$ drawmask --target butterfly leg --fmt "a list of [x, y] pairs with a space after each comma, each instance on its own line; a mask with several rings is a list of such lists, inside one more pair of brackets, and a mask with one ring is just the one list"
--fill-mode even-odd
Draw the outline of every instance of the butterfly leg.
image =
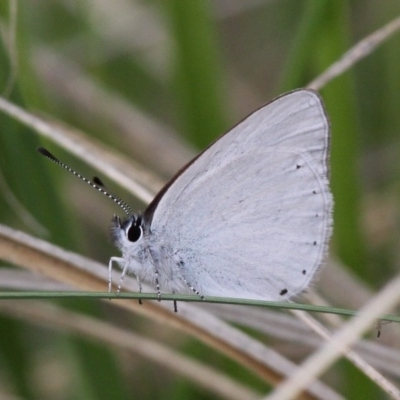
[[123, 258], [117, 257], [111, 257], [109, 263], [109, 272], [108, 287], [108, 291], [111, 292], [112, 290], [112, 270], [113, 266], [112, 263], [115, 262], [120, 263], [124, 261]]
[[157, 292], [158, 300], [159, 301], [161, 301], [161, 294], [159, 282], [159, 276], [158, 269], [155, 269], [155, 283]]
[[[142, 292], [142, 285], [140, 280], [138, 276], [136, 277], [139, 289], [139, 293], [141, 294]], [[143, 300], [139, 299], [139, 304], [142, 305], [142, 301]]]
[[182, 278], [183, 280], [186, 285], [197, 295], [203, 300], [204, 300], [204, 296], [197, 290], [183, 277]]
[[[177, 306], [177, 302], [174, 298], [173, 302], [174, 308], [174, 312], [178, 312]], [[173, 289], [172, 294], [175, 294], [175, 292]]]
[[377, 338], [380, 338], [381, 334], [382, 326], [386, 324], [391, 323], [391, 321], [382, 320], [378, 320], [375, 325], [375, 327], [377, 331]]
[[117, 294], [119, 294], [120, 293], [124, 278], [126, 274], [128, 267], [129, 264], [126, 262], [122, 271], [119, 282], [117, 290]]

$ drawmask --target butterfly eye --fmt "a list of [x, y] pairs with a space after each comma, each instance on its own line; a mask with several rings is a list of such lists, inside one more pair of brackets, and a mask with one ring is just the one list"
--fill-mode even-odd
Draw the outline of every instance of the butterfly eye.
[[127, 237], [130, 242], [135, 242], [139, 240], [142, 237], [143, 231], [142, 227], [139, 225], [133, 224], [128, 228], [127, 233]]

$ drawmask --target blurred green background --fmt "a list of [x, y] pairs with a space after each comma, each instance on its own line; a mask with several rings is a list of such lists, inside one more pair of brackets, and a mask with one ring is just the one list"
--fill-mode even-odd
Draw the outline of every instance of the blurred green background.
[[[353, 45], [400, 14], [400, 3], [395, 1], [287, 0], [283, 1], [237, 0], [181, 0], [153, 1], [51, 0], [18, 2], [15, 30], [9, 28], [13, 18], [8, 0], [0, 2], [2, 41], [0, 45], [0, 91], [9, 99], [22, 107], [78, 128], [109, 146], [144, 164], [166, 180], [175, 170], [174, 155], [168, 160], [169, 149], [165, 148], [166, 160], [173, 164], [158, 162], [150, 152], [138, 151], [128, 129], [147, 136], [135, 122], [123, 119], [130, 109], [139, 111], [167, 132], [173, 132], [198, 152], [250, 112], [283, 92], [305, 86]], [[396, 34], [375, 52], [321, 90], [332, 125], [331, 176], [335, 200], [333, 254], [370, 287], [377, 289], [398, 272], [400, 109], [400, 34]], [[138, 399], [157, 398], [180, 399], [210, 399], [215, 397], [172, 373], [139, 357], [129, 356], [86, 340], [0, 316], [0, 384], [20, 399]], [[90, 177], [98, 173], [54, 144], [42, 141], [35, 133], [1, 113], [0, 118], [0, 212], [1, 222], [105, 263], [117, 251], [107, 240], [110, 216], [118, 210], [95, 192], [37, 155], [35, 147], [43, 143], [73, 167]], [[265, 393], [267, 386], [218, 355], [204, 350], [204, 346], [183, 335], [178, 339], [176, 333], [138, 317], [126, 322], [123, 313], [111, 316], [106, 306], [86, 301], [63, 302], [63, 306], [105, 318], [113, 318], [121, 324], [180, 349], [221, 369]], [[382, 393], [361, 374], [342, 361], [335, 369], [334, 381], [347, 399], [377, 399]], [[43, 227], [44, 231], [22, 215], [9, 196], [11, 192]], [[139, 209], [145, 206], [108, 181], [111, 188]], [[48, 382], [48, 373], [56, 377]]]

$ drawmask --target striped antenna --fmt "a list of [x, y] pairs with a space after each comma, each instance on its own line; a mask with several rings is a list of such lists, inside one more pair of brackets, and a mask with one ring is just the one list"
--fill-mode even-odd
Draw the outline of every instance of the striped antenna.
[[38, 147], [37, 151], [47, 158], [68, 171], [82, 180], [89, 185], [108, 197], [121, 207], [124, 212], [130, 217], [135, 214], [134, 213], [130, 206], [124, 201], [116, 195], [105, 190], [104, 185], [99, 178], [95, 177], [93, 182], [89, 180], [58, 159], [51, 153], [46, 149], [42, 147]]

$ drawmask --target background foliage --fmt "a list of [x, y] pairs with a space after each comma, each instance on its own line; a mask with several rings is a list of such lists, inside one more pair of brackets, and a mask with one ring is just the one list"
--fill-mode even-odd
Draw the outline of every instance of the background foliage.
[[[144, 165], [166, 180], [189, 158], [190, 150], [178, 162], [168, 148], [162, 149], [163, 160], [137, 146], [129, 131], [146, 136], [134, 119], [124, 121], [122, 110], [142, 113], [151, 121], [181, 138], [193, 149], [200, 150], [248, 113], [285, 91], [305, 86], [359, 40], [400, 14], [400, 3], [390, 0], [372, 1], [303, 0], [267, 1], [251, 0], [179, 1], [90, 0], [78, 1], [53, 0], [17, 3], [16, 26], [13, 30], [9, 2], [0, 2], [2, 41], [0, 45], [0, 89], [7, 98], [24, 108], [76, 128]], [[376, 290], [398, 272], [400, 105], [400, 38], [397, 34], [368, 57], [322, 89], [332, 127], [331, 175], [335, 202], [332, 253], [367, 286]], [[0, 316], [0, 387], [20, 398], [32, 399], [187, 398], [206, 399], [214, 396], [169, 371], [146, 360], [82, 338], [78, 338], [6, 316]], [[116, 252], [107, 235], [110, 216], [118, 210], [95, 192], [37, 155], [35, 147], [43, 143], [69, 164], [89, 177], [98, 173], [54, 144], [45, 141], [11, 118], [0, 113], [0, 217], [2, 223], [46, 239], [56, 244], [91, 257], [105, 264]], [[142, 333], [213, 365], [262, 392], [268, 391], [268, 386], [230, 361], [185, 335], [142, 318], [114, 311], [107, 305], [82, 300], [58, 302], [64, 307], [93, 315]], [[342, 361], [325, 378], [339, 387], [342, 394], [349, 399], [380, 399], [381, 393], [367, 378]], [[110, 187], [138, 209], [145, 205], [108, 181]], [[39, 224], [23, 214], [12, 194]], [[304, 356], [302, 351], [289, 355], [296, 360]]]

